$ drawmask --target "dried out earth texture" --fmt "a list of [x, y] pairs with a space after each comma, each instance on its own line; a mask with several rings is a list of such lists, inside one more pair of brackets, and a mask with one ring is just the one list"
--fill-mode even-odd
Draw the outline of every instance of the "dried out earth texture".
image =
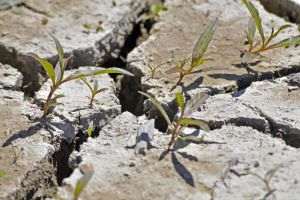
[[[17, 0], [0, 2], [0, 200], [39, 199], [72, 199], [74, 189], [79, 180], [86, 176], [85, 166], [93, 166], [94, 174], [79, 199], [94, 200], [123, 199], [138, 200], [295, 200], [300, 200], [300, 48], [277, 49], [266, 53], [268, 61], [252, 62], [250, 73], [241, 66], [240, 50], [244, 49], [245, 35], [249, 14], [239, 0], [167, 0], [163, 2], [168, 9], [160, 13], [154, 24], [143, 20], [151, 5], [160, 1], [126, 0], [88, 0], [60, 1]], [[184, 132], [204, 139], [199, 143], [177, 142], [172, 152], [165, 152], [170, 136], [164, 133], [165, 123], [147, 100], [143, 99], [136, 91], [141, 90], [158, 97], [172, 118], [176, 112], [174, 108], [174, 92], [170, 91], [177, 79], [176, 75], [164, 73], [175, 65], [175, 61], [191, 54], [194, 43], [208, 22], [219, 17], [217, 30], [206, 56], [213, 59], [203, 65], [203, 71], [186, 77], [182, 88], [188, 98], [201, 92], [209, 94], [207, 101], [192, 113], [192, 117], [208, 121], [211, 131], [206, 132], [188, 127]], [[50, 84], [40, 66], [27, 53], [35, 53], [50, 60], [54, 64], [57, 60], [55, 46], [48, 33], [55, 35], [61, 42], [67, 55], [72, 55], [72, 61], [65, 74], [116, 65], [134, 73], [135, 77], [105, 75], [94, 77], [89, 81], [97, 81], [104, 91], [96, 96], [93, 107], [89, 107], [89, 91], [82, 81], [69, 82], [58, 89], [57, 94], [64, 94], [51, 114], [42, 120], [41, 102], [46, 98]], [[252, 1], [260, 12], [266, 32], [270, 32], [273, 24], [277, 26], [287, 23], [284, 18], [296, 23], [300, 14], [300, 2], [294, 0], [278, 1]], [[291, 23], [291, 28], [286, 30], [278, 39], [298, 34], [297, 25]], [[164, 62], [153, 78], [148, 65], [156, 65]], [[87, 137], [88, 128], [93, 128], [93, 137]]]

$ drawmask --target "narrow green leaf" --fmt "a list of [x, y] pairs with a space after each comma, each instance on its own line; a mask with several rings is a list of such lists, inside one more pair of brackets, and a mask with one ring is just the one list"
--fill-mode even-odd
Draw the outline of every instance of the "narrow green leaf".
[[182, 126], [186, 127], [191, 126], [196, 126], [203, 130], [207, 131], [211, 130], [210, 129], [207, 122], [203, 120], [190, 118], [182, 118], [178, 120], [178, 123]]
[[285, 39], [268, 47], [269, 49], [280, 48], [278, 47], [283, 47], [287, 48], [291, 46], [300, 45], [300, 35], [296, 36], [293, 36], [295, 37]]
[[135, 75], [130, 72], [124, 69], [113, 67], [111, 68], [104, 69], [98, 70], [94, 70], [96, 71], [91, 72], [91, 75], [95, 75], [108, 74], [122, 74], [130, 76], [134, 76]]
[[255, 7], [251, 2], [252, 1], [246, 0], [242, 0], [242, 1], [246, 6], [251, 15], [251, 16], [253, 19], [256, 25], [256, 29], [257, 28], [262, 40], [263, 45], [265, 43], [265, 39], [264, 32], [262, 25], [262, 21], [261, 19], [258, 11]]
[[31, 53], [32, 54], [28, 54], [37, 60], [42, 66], [47, 75], [51, 80], [54, 86], [56, 82], [55, 79], [56, 79], [55, 76], [55, 71], [53, 65], [46, 60], [47, 59], [40, 58], [40, 57], [36, 55]]
[[85, 188], [92, 177], [94, 173], [94, 169], [93, 169], [92, 165], [86, 165], [84, 170], [83, 168], [84, 173], [82, 177], [77, 181], [73, 194], [73, 200], [78, 200], [81, 193], [83, 192], [84, 188]]
[[150, 96], [149, 94], [139, 91], [140, 94], [148, 98], [154, 105], [159, 111], [164, 118], [170, 127], [171, 123], [172, 124], [170, 119], [169, 118], [168, 114], [166, 112], [160, 103], [156, 98]]
[[50, 34], [50, 35], [54, 41], [56, 46], [57, 51], [60, 65], [61, 69], [64, 69], [64, 51], [59, 41], [54, 35]]
[[82, 83], [86, 83], [85, 84], [89, 89], [93, 94], [93, 90], [94, 91], [91, 85], [87, 80], [85, 77], [81, 77], [83, 78], [79, 78], [84, 82]]
[[286, 29], [291, 27], [291, 25], [290, 24], [286, 24], [281, 26], [280, 26], [278, 30], [273, 34], [273, 38], [274, 38], [281, 32]]
[[180, 109], [183, 114], [185, 107], [185, 98], [181, 92], [177, 92], [176, 95], [176, 101], [177, 105]]
[[124, 74], [130, 76], [134, 76], [133, 74], [126, 70], [120, 68], [116, 68], [114, 67], [112, 68], [103, 69], [95, 70], [88, 70], [84, 72], [76, 72], [70, 75], [66, 78], [62, 81], [64, 82], [67, 82], [72, 80], [79, 79], [85, 77], [100, 75], [105, 74]]
[[251, 48], [253, 47], [254, 39], [256, 31], [256, 26], [254, 20], [251, 18], [250, 17], [248, 24], [247, 39], [249, 44]]
[[202, 59], [213, 37], [215, 30], [216, 25], [217, 23], [217, 19], [207, 25], [204, 31], [200, 36], [194, 47], [192, 55], [192, 61], [191, 65], [192, 67], [196, 67], [197, 66], [203, 62]]

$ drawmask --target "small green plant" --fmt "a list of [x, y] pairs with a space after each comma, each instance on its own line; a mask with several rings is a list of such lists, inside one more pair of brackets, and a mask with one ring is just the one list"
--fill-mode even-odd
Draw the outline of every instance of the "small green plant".
[[4, 177], [5, 175], [6, 177], [6, 172], [2, 170], [0, 170], [0, 178]]
[[[248, 24], [248, 29], [246, 32], [247, 39], [248, 49], [242, 52], [241, 57], [248, 53], [258, 55], [263, 52], [269, 50], [283, 47], [286, 48], [290, 46], [296, 45], [300, 45], [300, 35], [284, 39], [278, 42], [273, 42], [273, 41], [281, 32], [290, 27], [292, 26], [288, 24], [281, 25], [276, 31], [273, 27], [269, 36], [266, 36], [262, 23], [262, 20], [258, 11], [252, 3], [248, 0], [242, 0], [243, 3], [247, 8], [251, 16], [251, 17]], [[255, 35], [258, 30], [260, 36], [260, 40], [255, 40]]]
[[78, 200], [80, 195], [83, 191], [92, 177], [94, 173], [94, 169], [92, 164], [85, 164], [80, 166], [80, 170], [83, 174], [83, 176], [77, 181], [73, 194], [73, 200]]
[[149, 9], [149, 12], [144, 15], [142, 19], [144, 21], [150, 20], [153, 21], [157, 21], [161, 12], [166, 11], [167, 11], [167, 7], [162, 3], [154, 3], [156, 4], [152, 4]]
[[98, 94], [106, 90], [106, 88], [101, 88], [99, 89], [98, 81], [96, 80], [92, 81], [94, 82], [93, 87], [92, 84], [84, 77], [82, 78], [81, 79], [89, 89], [90, 90], [90, 94], [91, 94], [89, 98], [90, 98], [90, 102], [89, 105], [91, 109], [93, 107], [93, 103], [96, 96]]
[[179, 112], [177, 116], [173, 121], [171, 121], [167, 113], [163, 107], [157, 99], [144, 92], [139, 92], [139, 93], [148, 98], [161, 114], [167, 122], [168, 126], [167, 132], [172, 135], [167, 149], [169, 151], [175, 143], [176, 143], [177, 139], [188, 140], [195, 140], [199, 139], [191, 136], [185, 136], [181, 134], [182, 128], [192, 126], [198, 127], [198, 128], [203, 130], [208, 131], [210, 130], [208, 124], [208, 123], [203, 120], [199, 119], [195, 119], [188, 116], [193, 112], [193, 110], [199, 107], [199, 105], [203, 104], [206, 99], [207, 99], [207, 95], [205, 95], [201, 93], [197, 95], [192, 99], [186, 103], [185, 98], [183, 94], [179, 92], [176, 93], [176, 103], [178, 107]]
[[134, 75], [123, 69], [111, 67], [113, 68], [94, 70], [88, 70], [84, 72], [75, 72], [65, 77], [64, 74], [70, 58], [64, 58], [64, 51], [59, 41], [53, 36], [52, 37], [55, 43], [58, 54], [59, 61], [55, 68], [54, 68], [52, 64], [45, 59], [38, 56], [34, 54], [29, 54], [34, 58], [40, 63], [47, 75], [50, 79], [52, 84], [48, 95], [43, 106], [43, 117], [47, 116], [52, 108], [54, 108], [57, 103], [58, 99], [65, 96], [62, 94], [55, 95], [56, 90], [63, 84], [72, 80], [81, 79], [85, 77], [100, 75], [105, 74], [125, 74], [130, 76]]
[[185, 58], [179, 61], [176, 65], [176, 66], [166, 71], [167, 74], [178, 73], [179, 73], [179, 78], [175, 85], [175, 86], [180, 85], [185, 76], [192, 74], [200, 70], [200, 67], [207, 61], [212, 59], [206, 58], [204, 56], [213, 37], [216, 28], [217, 20], [217, 19], [212, 22], [208, 24], [204, 31], [200, 36], [197, 41], [193, 49], [192, 56], [191, 58]]

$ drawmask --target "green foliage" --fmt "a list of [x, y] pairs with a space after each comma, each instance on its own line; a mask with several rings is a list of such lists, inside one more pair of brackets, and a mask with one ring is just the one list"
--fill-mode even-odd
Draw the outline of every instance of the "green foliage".
[[[300, 43], [300, 35], [289, 38], [287, 38], [275, 43], [273, 41], [281, 32], [292, 26], [288, 24], [281, 25], [276, 31], [273, 27], [269, 36], [266, 36], [262, 24], [262, 20], [257, 9], [255, 7], [250, 0], [242, 0], [243, 3], [247, 8], [251, 16], [251, 18], [249, 21], [248, 26], [248, 30], [246, 31], [247, 41], [247, 42], [249, 46], [248, 50], [245, 52], [250, 53], [255, 55], [259, 55], [259, 53], [269, 50], [282, 47], [286, 48], [292, 46], [299, 45]], [[255, 35], [257, 31], [257, 29], [260, 36], [260, 40], [256, 41], [255, 39]], [[245, 55], [244, 51], [241, 56]]]
[[92, 165], [90, 164], [86, 164], [83, 166], [81, 166], [81, 170], [83, 174], [83, 176], [77, 181], [73, 194], [73, 200], [78, 200], [80, 195], [83, 191], [92, 177], [94, 173], [94, 170]]
[[55, 95], [56, 90], [64, 83], [74, 80], [78, 79], [82, 79], [86, 77], [99, 75], [106, 74], [123, 74], [131, 76], [134, 75], [124, 69], [116, 68], [112, 67], [112, 68], [92, 70], [87, 70], [83, 72], [75, 72], [66, 77], [64, 75], [65, 70], [71, 57], [67, 58], [64, 58], [64, 51], [59, 41], [55, 37], [51, 35], [55, 43], [58, 55], [58, 62], [55, 67], [49, 62], [45, 59], [38, 56], [34, 54], [29, 54], [34, 58], [40, 63], [47, 75], [50, 79], [52, 84], [47, 98], [44, 104], [43, 109], [44, 112], [43, 117], [44, 117], [50, 113], [50, 109], [54, 108], [57, 103], [58, 99], [63, 97], [63, 94]]
[[149, 11], [143, 15], [142, 15], [141, 19], [143, 22], [150, 21], [157, 21], [159, 17], [162, 12], [167, 11], [167, 7], [162, 3], [157, 3], [150, 5]]
[[195, 119], [188, 116], [191, 114], [191, 109], [195, 109], [199, 107], [200, 105], [204, 103], [207, 98], [207, 95], [201, 93], [197, 95], [192, 99], [186, 103], [184, 95], [181, 93], [176, 93], [176, 101], [178, 108], [179, 112], [179, 116], [176, 118], [171, 122], [171, 121], [166, 112], [158, 100], [148, 94], [143, 92], [139, 92], [139, 93], [148, 98], [161, 114], [164, 118], [166, 121], [168, 125], [168, 131], [171, 135], [171, 139], [168, 146], [168, 150], [170, 150], [172, 146], [176, 143], [177, 139], [186, 140], [199, 140], [199, 138], [194, 138], [190, 136], [187, 136], [181, 135], [181, 131], [183, 127], [187, 127], [192, 126], [207, 131], [211, 130], [210, 129], [207, 122], [203, 120], [199, 119]]
[[6, 177], [6, 172], [2, 170], [0, 170], [0, 178], [4, 177], [5, 175]]
[[96, 96], [98, 94], [106, 90], [106, 88], [99, 88], [98, 81], [96, 80], [94, 80], [94, 84], [91, 83], [84, 77], [82, 78], [81, 79], [89, 89], [90, 90], [90, 94], [91, 94], [89, 98], [90, 98], [90, 102], [89, 105], [91, 109], [93, 107], [93, 103]]
[[157, 16], [159, 16], [160, 13], [164, 11], [167, 11], [167, 7], [163, 5], [165, 4], [161, 3], [155, 3], [157, 4], [152, 4], [150, 7], [150, 15]]
[[85, 22], [82, 26], [85, 30], [86, 34], [87, 33], [93, 32], [92, 31], [96, 33], [100, 32], [104, 30], [102, 26], [102, 23], [101, 20], [98, 24], [86, 23]]
[[209, 60], [210, 59], [208, 59], [204, 57], [207, 50], [215, 32], [218, 19], [216, 19], [208, 24], [198, 39], [193, 49], [192, 56], [191, 58], [185, 58], [179, 61], [176, 65], [176, 66], [166, 71], [167, 74], [177, 73], [179, 74], [179, 78], [175, 86], [179, 85], [182, 81], [184, 77], [193, 73], [197, 72], [204, 63]]

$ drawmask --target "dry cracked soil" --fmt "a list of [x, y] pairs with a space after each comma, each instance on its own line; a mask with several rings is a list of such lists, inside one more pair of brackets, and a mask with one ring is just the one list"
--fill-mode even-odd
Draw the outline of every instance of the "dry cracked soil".
[[[250, 15], [240, 0], [62, 0], [1, 0], [0, 5], [0, 200], [40, 200], [76, 200], [74, 193], [76, 186], [85, 179], [91, 178], [78, 199], [93, 200], [289, 200], [300, 200], [300, 47], [270, 50], [263, 54], [265, 59], [257, 58], [247, 66], [243, 65], [240, 53], [245, 47], [245, 32]], [[50, 90], [51, 83], [42, 68], [29, 53], [35, 53], [56, 65], [58, 57], [51, 34], [61, 42], [66, 56], [73, 56], [64, 75], [109, 67], [120, 67], [133, 73], [134, 77], [123, 75], [103, 75], [91, 77], [88, 81], [97, 82], [103, 91], [95, 97], [93, 107], [89, 106], [89, 90], [81, 80], [71, 81], [61, 86], [56, 92], [64, 95], [48, 116], [43, 118], [42, 105]], [[190, 116], [207, 122], [211, 131], [205, 131], [190, 127], [183, 129], [183, 134], [193, 135], [201, 141], [177, 141], [171, 151], [166, 151], [170, 137], [166, 132], [166, 123], [151, 103], [137, 91], [142, 91], [154, 96], [161, 102], [172, 120], [176, 115], [175, 94], [180, 88], [188, 100], [202, 93], [209, 95], [204, 103], [193, 110]], [[287, 23], [291, 26], [282, 32], [276, 40], [299, 34], [297, 24], [300, 20], [300, 2], [296, 0], [251, 0], [260, 13], [265, 32], [269, 35], [273, 28]], [[175, 66], [177, 60], [191, 56], [195, 42], [207, 24], [218, 17], [217, 29], [206, 53], [209, 61], [202, 66], [201, 71], [185, 77], [181, 85], [172, 90], [178, 78], [177, 74], [171, 74], [167, 71]], [[160, 65], [153, 77], [150, 67]], [[162, 5], [162, 11], [154, 13], [158, 5]]]

